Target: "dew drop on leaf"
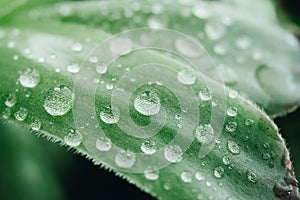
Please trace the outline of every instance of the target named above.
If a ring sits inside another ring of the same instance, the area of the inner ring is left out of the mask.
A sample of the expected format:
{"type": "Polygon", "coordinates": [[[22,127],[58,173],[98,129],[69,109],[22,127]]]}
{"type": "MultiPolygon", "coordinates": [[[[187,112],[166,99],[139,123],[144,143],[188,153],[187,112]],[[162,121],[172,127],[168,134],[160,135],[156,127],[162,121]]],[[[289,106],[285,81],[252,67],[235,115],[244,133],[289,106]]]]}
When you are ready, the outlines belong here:
{"type": "Polygon", "coordinates": [[[193,85],[195,83],[196,79],[196,75],[192,72],[186,69],[183,69],[185,70],[180,70],[182,71],[178,72],[177,77],[178,81],[185,85],[193,85]]]}
{"type": "Polygon", "coordinates": [[[113,124],[118,122],[119,121],[119,117],[120,113],[119,114],[119,109],[116,107],[107,106],[107,107],[103,108],[105,109],[100,112],[100,118],[104,123],[109,124],[113,124]]]}
{"type": "Polygon", "coordinates": [[[225,165],[227,165],[231,164],[231,158],[228,156],[223,156],[222,160],[225,165]]]}
{"type": "Polygon", "coordinates": [[[243,35],[239,37],[238,37],[235,42],[236,47],[243,50],[248,49],[252,43],[252,39],[248,36],[247,35],[243,35]]]}
{"type": "Polygon", "coordinates": [[[210,125],[212,124],[203,124],[205,125],[200,125],[196,128],[195,132],[195,136],[197,140],[201,143],[206,143],[211,142],[214,138],[214,130],[212,126],[210,125]]]}
{"type": "Polygon", "coordinates": [[[34,119],[32,123],[31,124],[31,129],[37,131],[39,131],[41,127],[41,121],[38,119],[34,119]]]}
{"type": "Polygon", "coordinates": [[[18,111],[16,111],[14,115],[17,120],[20,121],[24,121],[27,117],[28,114],[28,110],[26,108],[22,107],[20,107],[18,111]]]}
{"type": "Polygon", "coordinates": [[[223,178],[224,174],[224,168],[220,166],[219,166],[215,168],[214,167],[214,172],[213,172],[215,177],[219,179],[223,178]]]}
{"type": "Polygon", "coordinates": [[[82,47],[81,43],[75,43],[73,44],[71,49],[73,50],[71,51],[77,52],[81,52],[82,51],[82,47]]]}
{"type": "Polygon", "coordinates": [[[180,176],[183,182],[188,183],[192,182],[192,174],[191,173],[187,171],[183,171],[180,176]]]}
{"type": "Polygon", "coordinates": [[[181,147],[177,145],[171,145],[167,146],[164,150],[164,155],[165,159],[172,163],[180,162],[182,158],[183,153],[181,147]]]}
{"type": "Polygon", "coordinates": [[[2,113],[2,118],[4,119],[8,119],[10,117],[11,113],[11,112],[10,108],[5,108],[5,109],[2,113]]]}
{"type": "Polygon", "coordinates": [[[147,167],[149,168],[145,169],[144,174],[145,178],[149,180],[157,180],[159,177],[159,170],[156,170],[151,167],[147,167]]]}
{"type": "Polygon", "coordinates": [[[67,135],[64,136],[64,142],[68,145],[72,147],[76,147],[79,146],[83,138],[82,134],[79,131],[71,129],[67,134],[67,135]]]}
{"type": "Polygon", "coordinates": [[[43,106],[47,113],[53,116],[60,116],[64,115],[70,111],[72,107],[73,103],[73,97],[74,97],[73,93],[69,87],[62,85],[59,86],[57,86],[47,91],[44,101],[43,106]]]}
{"type": "Polygon", "coordinates": [[[240,151],[239,147],[237,143],[231,140],[228,140],[227,145],[228,150],[233,154],[237,155],[238,153],[239,155],[240,151]]]}
{"type": "Polygon", "coordinates": [[[153,154],[156,152],[157,146],[156,148],[156,143],[152,140],[148,140],[144,141],[141,145],[141,150],[146,154],[150,154],[148,155],[153,154]]]}
{"type": "Polygon", "coordinates": [[[96,140],[96,148],[100,151],[108,151],[110,150],[112,146],[112,142],[111,141],[108,137],[104,136],[99,138],[96,140]]]}
{"type": "Polygon", "coordinates": [[[5,101],[5,105],[8,107],[12,107],[16,104],[17,100],[17,97],[15,93],[10,93],[6,99],[5,101]]]}
{"type": "Polygon", "coordinates": [[[196,172],[195,177],[196,179],[200,181],[204,180],[204,176],[202,172],[196,172]]]}
{"type": "Polygon", "coordinates": [[[205,88],[201,90],[200,89],[199,96],[200,97],[202,101],[208,101],[212,99],[212,97],[209,90],[206,88],[205,88]]]}
{"type": "Polygon", "coordinates": [[[252,125],[254,122],[254,120],[250,119],[246,119],[245,121],[245,125],[248,126],[252,125]]]}
{"type": "Polygon", "coordinates": [[[69,72],[74,74],[79,72],[80,68],[79,68],[78,64],[71,64],[67,66],[68,73],[69,72]]]}
{"type": "Polygon", "coordinates": [[[221,22],[214,20],[210,20],[212,21],[209,21],[205,24],[204,31],[205,32],[207,37],[211,40],[216,40],[220,39],[224,36],[226,32],[226,28],[224,26],[221,22]]]}
{"type": "Polygon", "coordinates": [[[248,181],[253,182],[251,183],[256,183],[257,181],[257,177],[255,173],[250,170],[247,170],[246,174],[247,176],[248,181]]]}
{"type": "Polygon", "coordinates": [[[23,72],[21,73],[19,78],[20,84],[24,87],[29,88],[33,88],[37,86],[40,81],[41,78],[39,72],[35,69],[28,68],[23,72]]]}
{"type": "Polygon", "coordinates": [[[227,109],[227,115],[233,117],[237,115],[237,108],[235,107],[231,107],[227,109]]]}
{"type": "Polygon", "coordinates": [[[132,152],[129,150],[122,150],[116,154],[115,159],[115,163],[118,167],[123,168],[131,168],[135,163],[136,159],[136,155],[132,152]]]}
{"type": "Polygon", "coordinates": [[[146,91],[141,93],[135,98],[134,103],[134,108],[140,113],[147,116],[153,115],[157,114],[160,110],[161,104],[160,105],[160,100],[157,94],[151,91],[146,91]]]}
{"type": "Polygon", "coordinates": [[[237,125],[237,123],[235,122],[228,122],[225,127],[227,131],[232,132],[236,131],[237,125]]]}

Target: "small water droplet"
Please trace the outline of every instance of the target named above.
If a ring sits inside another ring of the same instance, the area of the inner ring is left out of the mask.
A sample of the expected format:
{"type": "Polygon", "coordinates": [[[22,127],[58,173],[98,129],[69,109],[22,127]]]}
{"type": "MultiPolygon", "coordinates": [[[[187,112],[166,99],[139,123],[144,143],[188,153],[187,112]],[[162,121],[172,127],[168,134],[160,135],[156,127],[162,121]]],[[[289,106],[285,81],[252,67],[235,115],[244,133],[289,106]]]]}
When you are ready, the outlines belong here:
{"type": "Polygon", "coordinates": [[[272,156],[268,153],[264,152],[263,154],[262,152],[262,158],[265,160],[269,160],[271,157],[272,156]]]}
{"type": "Polygon", "coordinates": [[[237,91],[233,90],[230,90],[229,93],[229,97],[233,99],[237,98],[238,95],[237,91]]]}
{"type": "Polygon", "coordinates": [[[72,147],[76,147],[79,146],[83,138],[82,134],[79,131],[71,129],[67,134],[67,135],[64,136],[64,142],[68,145],[72,147]]]}
{"type": "Polygon", "coordinates": [[[15,105],[17,101],[17,97],[15,93],[10,93],[5,101],[5,105],[8,107],[13,107],[15,105]]]}
{"type": "Polygon", "coordinates": [[[252,125],[254,122],[254,120],[250,119],[246,119],[245,121],[245,125],[248,126],[252,125]]]}
{"type": "Polygon", "coordinates": [[[215,168],[214,171],[214,176],[219,179],[223,178],[224,174],[224,168],[220,166],[219,166],[215,168]]]}
{"type": "Polygon", "coordinates": [[[200,181],[204,180],[204,176],[202,172],[196,172],[195,177],[196,179],[200,181]]]}
{"type": "Polygon", "coordinates": [[[152,140],[146,140],[146,141],[142,143],[141,148],[142,151],[146,154],[150,155],[155,153],[157,148],[156,145],[156,143],[152,140]]]}
{"type": "Polygon", "coordinates": [[[257,182],[257,177],[255,173],[250,170],[247,170],[246,174],[247,176],[247,178],[250,182],[255,183],[257,182]]]}
{"type": "Polygon", "coordinates": [[[88,59],[89,62],[92,63],[97,63],[98,61],[98,57],[94,55],[92,57],[91,55],[88,59]]]}
{"type": "Polygon", "coordinates": [[[48,90],[46,94],[43,106],[47,113],[53,116],[60,116],[64,115],[70,111],[72,107],[73,103],[73,100],[74,96],[72,91],[71,90],[71,89],[64,85],[59,85],[61,86],[57,86],[52,89],[48,90]]]}
{"type": "Polygon", "coordinates": [[[238,37],[236,41],[235,40],[235,44],[239,49],[243,49],[244,50],[249,48],[252,42],[252,40],[249,36],[243,35],[239,37],[238,37]]]}
{"type": "Polygon", "coordinates": [[[112,142],[111,141],[108,137],[104,136],[99,138],[96,140],[96,148],[100,151],[108,151],[110,150],[112,146],[112,142]]]}
{"type": "Polygon", "coordinates": [[[225,127],[227,131],[232,132],[236,131],[237,127],[237,123],[235,122],[228,122],[225,127]]]}
{"type": "Polygon", "coordinates": [[[10,108],[6,108],[2,113],[3,120],[4,119],[8,119],[10,117],[11,113],[11,112],[10,108]]]}
{"type": "Polygon", "coordinates": [[[7,48],[11,49],[15,47],[15,42],[13,41],[9,41],[7,44],[7,48]]]}
{"type": "Polygon", "coordinates": [[[212,21],[210,21],[205,24],[204,31],[209,39],[212,40],[217,40],[221,38],[225,35],[226,31],[226,29],[222,23],[218,21],[214,20],[212,21]]]}
{"type": "Polygon", "coordinates": [[[195,83],[196,79],[196,75],[192,72],[190,70],[184,69],[185,70],[180,70],[182,71],[178,72],[177,77],[178,81],[185,85],[191,85],[195,83]]]}
{"type": "Polygon", "coordinates": [[[199,96],[200,97],[202,101],[208,101],[212,99],[212,97],[209,90],[206,88],[205,88],[201,90],[200,89],[199,96]]]}
{"type": "Polygon", "coordinates": [[[14,115],[17,120],[19,121],[23,121],[27,118],[28,112],[28,110],[26,108],[22,107],[21,106],[17,112],[16,111],[14,115]]]}
{"type": "Polygon", "coordinates": [[[129,150],[122,150],[116,154],[115,159],[115,163],[118,167],[123,168],[131,168],[135,163],[136,159],[136,155],[132,152],[129,150]]]}
{"type": "Polygon", "coordinates": [[[237,155],[238,153],[239,155],[240,151],[239,147],[237,143],[231,140],[228,140],[227,145],[228,150],[233,154],[237,155]]]}
{"type": "Polygon", "coordinates": [[[193,15],[198,18],[201,19],[205,19],[211,16],[211,13],[207,7],[203,4],[197,4],[199,5],[194,6],[192,10],[193,15]]]}
{"type": "Polygon", "coordinates": [[[71,64],[67,66],[67,68],[68,72],[73,73],[74,73],[74,74],[79,72],[80,68],[79,68],[78,64],[71,64]]]}
{"type": "Polygon", "coordinates": [[[74,43],[72,46],[72,51],[77,52],[81,52],[82,51],[82,47],[81,43],[74,43]]]}
{"type": "Polygon", "coordinates": [[[38,119],[34,119],[34,120],[31,124],[31,129],[37,131],[39,131],[41,127],[41,121],[38,119]]]}
{"type": "Polygon", "coordinates": [[[233,117],[237,115],[237,108],[235,107],[231,107],[227,109],[227,115],[233,117]]]}
{"type": "Polygon", "coordinates": [[[172,185],[168,182],[166,183],[165,183],[163,187],[164,187],[165,190],[170,190],[171,186],[172,185]]]}
{"type": "Polygon", "coordinates": [[[231,163],[231,158],[228,156],[224,156],[222,159],[223,163],[226,165],[232,164],[231,163]]]}
{"type": "Polygon", "coordinates": [[[159,177],[159,170],[156,170],[152,168],[154,167],[149,167],[144,171],[144,175],[146,179],[151,180],[157,180],[159,177]]]}
{"type": "Polygon", "coordinates": [[[214,52],[219,55],[225,55],[227,52],[227,47],[226,49],[225,45],[221,44],[215,44],[213,48],[214,52]]]}
{"type": "Polygon", "coordinates": [[[29,88],[33,88],[37,86],[40,81],[41,78],[39,72],[35,69],[27,68],[26,71],[22,72],[19,78],[20,84],[24,87],[29,88]]]}
{"type": "Polygon", "coordinates": [[[206,143],[211,142],[214,138],[214,130],[212,126],[210,125],[212,124],[203,124],[205,125],[200,125],[196,128],[195,132],[195,136],[197,140],[201,143],[206,143]]]}
{"type": "Polygon", "coordinates": [[[157,94],[151,91],[146,91],[141,93],[135,98],[134,102],[134,106],[137,111],[142,114],[148,116],[157,114],[160,110],[160,105],[161,107],[160,100],[157,94]]]}
{"type": "Polygon", "coordinates": [[[181,178],[183,182],[188,183],[192,182],[192,174],[190,172],[186,171],[185,171],[181,173],[181,178]]]}
{"type": "Polygon", "coordinates": [[[104,123],[111,124],[117,123],[119,121],[119,117],[120,113],[118,108],[116,107],[107,106],[107,107],[103,108],[105,109],[100,112],[100,118],[104,123]]]}
{"type": "Polygon", "coordinates": [[[114,87],[115,86],[111,83],[107,83],[105,86],[107,90],[112,90],[114,87]]]}
{"type": "Polygon", "coordinates": [[[181,147],[177,145],[170,145],[164,149],[164,155],[165,159],[172,163],[180,162],[182,158],[183,153],[181,147]]]}

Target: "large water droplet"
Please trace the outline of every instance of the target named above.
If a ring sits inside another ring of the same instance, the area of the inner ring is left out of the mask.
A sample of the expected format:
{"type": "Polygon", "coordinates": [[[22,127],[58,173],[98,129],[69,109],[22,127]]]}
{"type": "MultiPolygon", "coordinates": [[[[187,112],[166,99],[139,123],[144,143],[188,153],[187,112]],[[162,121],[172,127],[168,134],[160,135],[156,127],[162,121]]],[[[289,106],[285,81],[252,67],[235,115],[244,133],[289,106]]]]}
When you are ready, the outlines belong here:
{"type": "Polygon", "coordinates": [[[239,147],[237,143],[231,140],[228,140],[227,145],[228,150],[233,154],[237,155],[238,153],[239,155],[240,151],[239,147]]]}
{"type": "Polygon", "coordinates": [[[28,110],[26,108],[22,107],[21,106],[17,112],[16,111],[14,115],[17,120],[19,121],[23,121],[27,118],[28,112],[28,110]]]}
{"type": "Polygon", "coordinates": [[[148,155],[153,154],[156,152],[157,146],[156,148],[156,143],[152,140],[146,140],[146,141],[142,143],[141,148],[141,150],[146,154],[150,154],[148,155]]]}
{"type": "Polygon", "coordinates": [[[225,35],[226,29],[222,23],[216,20],[212,20],[214,21],[210,21],[205,24],[204,30],[208,38],[212,40],[217,40],[221,38],[225,35]]]}
{"type": "Polygon", "coordinates": [[[250,182],[255,183],[257,182],[257,177],[255,173],[250,170],[247,170],[246,174],[247,176],[247,178],[250,182]]]}
{"type": "Polygon", "coordinates": [[[38,71],[34,69],[29,68],[27,69],[25,70],[27,71],[22,72],[19,78],[20,84],[24,87],[29,88],[33,88],[37,86],[40,81],[40,75],[38,71]]]}
{"type": "Polygon", "coordinates": [[[224,174],[224,168],[220,166],[219,166],[215,168],[214,171],[214,175],[215,177],[220,179],[223,178],[224,174]]]}
{"type": "Polygon", "coordinates": [[[149,167],[144,171],[144,175],[146,179],[151,180],[157,180],[159,177],[159,171],[154,169],[152,168],[154,167],[149,167]]]}
{"type": "Polygon", "coordinates": [[[182,84],[188,85],[191,85],[195,83],[196,79],[196,76],[192,71],[185,69],[183,71],[182,69],[179,73],[178,71],[177,78],[182,84]]]}
{"type": "Polygon", "coordinates": [[[172,163],[180,162],[182,158],[183,153],[181,147],[177,145],[170,145],[164,149],[164,155],[165,159],[172,163]]]}
{"type": "Polygon", "coordinates": [[[64,142],[68,145],[72,147],[76,147],[79,146],[83,138],[82,134],[79,131],[71,129],[67,134],[68,135],[64,136],[64,142]]]}
{"type": "Polygon", "coordinates": [[[46,94],[43,106],[47,113],[48,113],[53,116],[60,116],[64,115],[70,111],[72,107],[73,103],[73,97],[74,97],[73,93],[69,87],[62,85],[59,86],[57,86],[52,89],[48,90],[46,94]]]}
{"type": "Polygon", "coordinates": [[[196,128],[195,132],[195,136],[197,140],[201,143],[206,143],[211,142],[214,138],[214,130],[212,126],[210,125],[212,124],[203,124],[205,125],[200,125],[196,128]]]}
{"type": "Polygon", "coordinates": [[[151,91],[146,91],[144,92],[143,92],[136,97],[134,101],[134,106],[137,111],[142,114],[148,116],[157,114],[160,110],[160,105],[161,107],[160,100],[157,94],[151,91]]]}
{"type": "Polygon", "coordinates": [[[122,168],[130,168],[135,164],[136,156],[134,153],[129,150],[121,150],[121,151],[117,153],[115,157],[115,161],[116,165],[122,168]]]}
{"type": "Polygon", "coordinates": [[[10,93],[5,101],[5,105],[8,107],[13,107],[15,105],[17,101],[17,97],[15,93],[10,93]]]}
{"type": "Polygon", "coordinates": [[[100,118],[104,123],[111,124],[117,123],[119,121],[119,117],[120,113],[119,114],[119,109],[116,107],[107,106],[107,107],[103,108],[105,109],[100,112],[100,118]]]}
{"type": "Polygon", "coordinates": [[[181,173],[181,178],[183,182],[188,183],[192,182],[192,174],[190,172],[186,171],[185,171],[181,173]]]}
{"type": "Polygon", "coordinates": [[[101,137],[96,140],[96,148],[100,151],[108,151],[110,150],[112,146],[112,142],[111,141],[108,137],[104,136],[105,137],[101,137]]]}

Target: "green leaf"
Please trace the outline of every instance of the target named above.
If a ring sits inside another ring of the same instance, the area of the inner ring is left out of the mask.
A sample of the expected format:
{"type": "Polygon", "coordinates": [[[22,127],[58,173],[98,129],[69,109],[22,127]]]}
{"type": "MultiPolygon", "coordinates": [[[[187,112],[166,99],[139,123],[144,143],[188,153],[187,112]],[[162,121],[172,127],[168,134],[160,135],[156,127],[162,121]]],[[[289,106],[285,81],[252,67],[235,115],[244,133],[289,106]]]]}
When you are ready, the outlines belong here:
{"type": "Polygon", "coordinates": [[[146,1],[141,4],[133,0],[121,1],[113,1],[64,3],[37,9],[34,16],[28,16],[27,13],[15,18],[18,20],[30,18],[32,20],[51,19],[64,22],[82,24],[98,28],[108,33],[113,34],[128,29],[149,26],[170,28],[190,35],[202,43],[206,50],[213,58],[218,67],[226,85],[236,90],[256,103],[272,116],[282,115],[293,110],[298,106],[300,97],[299,82],[300,49],[297,39],[292,35],[279,27],[273,14],[273,8],[267,0],[256,4],[261,6],[264,11],[266,7],[270,12],[262,13],[258,8],[255,15],[252,8],[247,12],[243,3],[222,2],[190,1],[184,3],[174,2],[146,1]]]}
{"type": "Polygon", "coordinates": [[[288,152],[276,126],[265,113],[251,103],[214,80],[196,75],[195,80],[178,78],[180,71],[190,69],[190,73],[197,74],[188,63],[164,52],[149,50],[131,52],[120,57],[110,65],[106,73],[94,65],[102,67],[103,63],[88,55],[89,51],[109,36],[86,26],[49,22],[44,22],[2,27],[3,34],[2,43],[0,47],[1,61],[0,87],[1,95],[0,104],[3,120],[23,127],[32,128],[57,141],[67,144],[94,161],[95,163],[115,171],[120,176],[160,199],[259,199],[299,199],[297,184],[293,172],[288,152]],[[143,73],[130,78],[130,74],[138,70],[140,65],[147,63],[158,63],[166,68],[153,69],[143,68],[143,73]],[[100,72],[99,80],[80,77],[81,70],[88,70],[93,69],[91,76],[100,72]],[[149,133],[161,126],[150,142],[140,137],[149,133]],[[152,84],[147,81],[147,77],[159,78],[163,83],[152,84]],[[157,154],[148,157],[144,152],[153,151],[154,142],[157,147],[157,154]],[[111,98],[118,102],[117,107],[111,110],[107,107],[112,103],[111,98]],[[145,78],[144,85],[139,86],[131,83],[145,78]],[[156,169],[161,163],[169,163],[166,161],[174,162],[162,168],[156,169]],[[156,115],[148,116],[150,112],[156,112],[158,104],[160,109],[156,115]],[[112,95],[119,91],[123,91],[123,95],[112,95]],[[131,91],[129,86],[135,86],[137,90],[131,91]],[[150,96],[152,100],[142,101],[146,97],[150,96]],[[144,103],[146,108],[133,102],[144,103]],[[146,173],[129,173],[135,170],[146,173]],[[127,95],[131,96],[128,103],[126,99],[127,95]],[[97,90],[92,88],[97,83],[97,90]],[[145,95],[137,96],[145,91],[145,95]],[[91,95],[95,94],[94,102],[91,95]],[[125,112],[129,109],[129,116],[125,112]],[[129,78],[124,77],[125,72],[129,78]],[[147,158],[144,162],[143,155],[147,158]],[[145,109],[150,105],[151,109],[145,109]],[[95,107],[94,112],[90,112],[95,107]],[[187,86],[186,81],[190,82],[187,86]]]}

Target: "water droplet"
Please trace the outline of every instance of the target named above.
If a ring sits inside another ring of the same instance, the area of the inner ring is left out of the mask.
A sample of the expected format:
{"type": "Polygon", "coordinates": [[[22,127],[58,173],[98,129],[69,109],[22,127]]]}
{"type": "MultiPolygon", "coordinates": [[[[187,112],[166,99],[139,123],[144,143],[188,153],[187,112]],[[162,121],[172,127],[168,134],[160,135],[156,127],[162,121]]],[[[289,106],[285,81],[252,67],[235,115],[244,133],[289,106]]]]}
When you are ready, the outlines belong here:
{"type": "Polygon", "coordinates": [[[107,90],[112,90],[114,87],[115,86],[111,83],[107,83],[105,86],[107,90]]]}
{"type": "Polygon", "coordinates": [[[181,147],[177,145],[170,145],[164,149],[164,155],[165,159],[172,163],[180,162],[182,158],[183,153],[181,147]]]}
{"type": "Polygon", "coordinates": [[[239,147],[237,143],[231,140],[228,140],[227,145],[228,150],[233,154],[237,155],[238,153],[239,155],[240,151],[239,147]]]}
{"type": "Polygon", "coordinates": [[[225,35],[226,31],[226,29],[222,23],[218,21],[214,20],[215,21],[210,21],[205,24],[204,31],[209,39],[212,40],[217,40],[221,38],[225,35]]]}
{"type": "Polygon", "coordinates": [[[7,47],[10,49],[14,48],[15,46],[15,42],[14,41],[10,41],[7,43],[7,47]]]}
{"type": "Polygon", "coordinates": [[[18,111],[14,114],[15,118],[19,121],[23,121],[27,118],[28,112],[28,110],[26,108],[22,107],[20,107],[18,111]]]}
{"type": "Polygon", "coordinates": [[[72,91],[71,90],[71,89],[64,85],[59,85],[61,86],[57,86],[52,89],[48,90],[46,94],[43,106],[47,113],[53,116],[60,116],[64,115],[70,111],[72,107],[73,103],[73,100],[74,96],[72,91]]]}
{"type": "Polygon", "coordinates": [[[195,83],[196,79],[196,77],[194,73],[189,70],[185,69],[183,71],[182,69],[179,73],[178,71],[177,77],[178,81],[180,81],[182,84],[187,85],[191,85],[195,83]]]}
{"type": "Polygon", "coordinates": [[[257,178],[256,174],[251,171],[252,170],[247,170],[246,174],[247,176],[247,178],[250,182],[255,183],[257,182],[257,178]]]}
{"type": "Polygon", "coordinates": [[[238,95],[237,91],[233,90],[230,90],[229,93],[229,97],[233,99],[237,98],[238,95]]]}
{"type": "Polygon", "coordinates": [[[232,132],[236,131],[237,127],[237,123],[235,122],[228,122],[225,127],[227,131],[232,132]]]}
{"type": "Polygon", "coordinates": [[[262,154],[262,158],[265,160],[269,160],[271,157],[272,156],[268,153],[265,152],[262,154]]]}
{"type": "Polygon", "coordinates": [[[142,143],[141,148],[141,150],[146,154],[150,154],[148,155],[153,154],[156,152],[157,146],[156,148],[156,143],[152,140],[146,140],[146,141],[142,143]]]}
{"type": "Polygon", "coordinates": [[[231,107],[227,109],[227,115],[233,117],[237,115],[237,108],[235,107],[231,107]]]}
{"type": "Polygon", "coordinates": [[[79,72],[80,68],[79,68],[78,64],[70,64],[70,66],[69,64],[67,68],[68,72],[73,73],[74,73],[74,74],[79,72]]]}
{"type": "Polygon", "coordinates": [[[13,107],[15,105],[17,101],[17,97],[15,93],[10,93],[5,101],[5,105],[8,107],[13,107]]]}
{"type": "Polygon", "coordinates": [[[4,119],[8,119],[9,118],[11,114],[11,110],[8,108],[6,108],[2,113],[3,120],[4,119]]]}
{"type": "Polygon", "coordinates": [[[112,146],[112,142],[111,141],[108,137],[104,136],[105,137],[101,137],[96,140],[96,148],[100,151],[108,151],[110,150],[112,146]]]}
{"type": "Polygon", "coordinates": [[[166,183],[165,183],[163,187],[164,187],[165,190],[170,190],[171,186],[172,185],[168,182],[166,183]]]}
{"type": "Polygon", "coordinates": [[[209,90],[206,88],[202,89],[199,93],[199,97],[200,97],[202,101],[208,101],[212,99],[212,97],[209,90]]]}
{"type": "Polygon", "coordinates": [[[64,142],[68,145],[72,147],[76,147],[79,146],[83,138],[82,134],[79,131],[71,129],[65,137],[64,135],[64,142]]]}
{"type": "Polygon", "coordinates": [[[189,172],[185,171],[181,173],[181,178],[183,182],[188,183],[192,182],[192,174],[189,172]]]}
{"type": "Polygon", "coordinates": [[[254,120],[250,119],[246,119],[245,121],[245,125],[248,126],[252,125],[254,122],[254,120]]]}
{"type": "Polygon", "coordinates": [[[159,97],[158,96],[156,93],[150,91],[146,91],[141,93],[135,98],[134,102],[134,106],[137,111],[142,114],[148,116],[157,114],[160,110],[160,106],[161,106],[159,97]]]}
{"type": "Polygon", "coordinates": [[[154,167],[149,167],[144,171],[144,175],[146,179],[151,180],[157,180],[159,177],[159,170],[156,170],[152,168],[154,167]]]}
{"type": "Polygon", "coordinates": [[[39,119],[35,119],[31,124],[31,129],[37,131],[39,131],[41,127],[41,121],[39,119]]]}
{"type": "Polygon", "coordinates": [[[210,125],[212,124],[203,124],[205,125],[200,125],[196,128],[195,132],[195,136],[197,140],[201,143],[206,143],[211,142],[214,138],[214,130],[212,126],[210,125]]]}
{"type": "Polygon", "coordinates": [[[225,55],[227,53],[227,49],[226,49],[225,45],[221,44],[217,44],[215,45],[214,45],[213,49],[216,54],[221,55],[225,55]]]}
{"type": "Polygon", "coordinates": [[[97,65],[96,68],[97,73],[101,74],[105,74],[107,71],[107,66],[104,64],[100,65],[97,65]]]}
{"type": "Polygon", "coordinates": [[[194,6],[192,12],[194,16],[200,19],[205,19],[211,16],[211,13],[207,7],[203,4],[199,4],[199,5],[194,6]]]}
{"type": "Polygon", "coordinates": [[[100,112],[100,118],[104,123],[111,124],[117,123],[119,121],[119,117],[120,113],[119,114],[119,109],[116,107],[106,106],[108,107],[104,107],[106,108],[100,112]]]}
{"type": "Polygon", "coordinates": [[[220,166],[219,166],[215,168],[214,171],[214,175],[215,177],[220,179],[223,178],[224,174],[224,168],[220,166]]]}
{"type": "Polygon", "coordinates": [[[13,61],[14,59],[15,61],[19,59],[19,56],[18,55],[14,55],[13,57],[13,61]]]}
{"type": "Polygon", "coordinates": [[[126,38],[115,38],[115,39],[111,41],[110,45],[110,49],[112,53],[119,55],[125,54],[130,52],[132,49],[132,41],[130,39],[126,38]]]}
{"type": "Polygon", "coordinates": [[[77,52],[81,52],[82,50],[82,45],[79,43],[74,43],[72,46],[72,51],[77,52]]]}
{"type": "Polygon", "coordinates": [[[98,60],[97,56],[93,55],[94,56],[90,56],[88,59],[89,62],[92,63],[97,63],[98,61],[98,60]]]}
{"type": "Polygon", "coordinates": [[[38,71],[34,69],[28,68],[27,67],[26,71],[22,72],[19,78],[20,84],[24,87],[29,88],[33,88],[37,86],[40,81],[40,75],[38,71]]]}
{"type": "Polygon", "coordinates": [[[45,62],[45,58],[44,57],[40,57],[36,60],[40,63],[44,63],[45,62]]]}
{"type": "Polygon", "coordinates": [[[235,42],[235,44],[239,49],[243,49],[244,50],[249,48],[252,42],[252,40],[249,36],[243,35],[239,37],[238,38],[235,42]]]}
{"type": "Polygon", "coordinates": [[[136,156],[134,153],[129,150],[122,150],[116,154],[115,158],[115,162],[118,167],[123,168],[130,168],[135,164],[136,156]]]}
{"type": "Polygon", "coordinates": [[[204,180],[204,176],[202,172],[196,172],[195,177],[196,179],[200,181],[204,180]]]}
{"type": "Polygon", "coordinates": [[[225,165],[227,165],[231,164],[231,158],[228,156],[223,156],[222,160],[225,165]]]}

